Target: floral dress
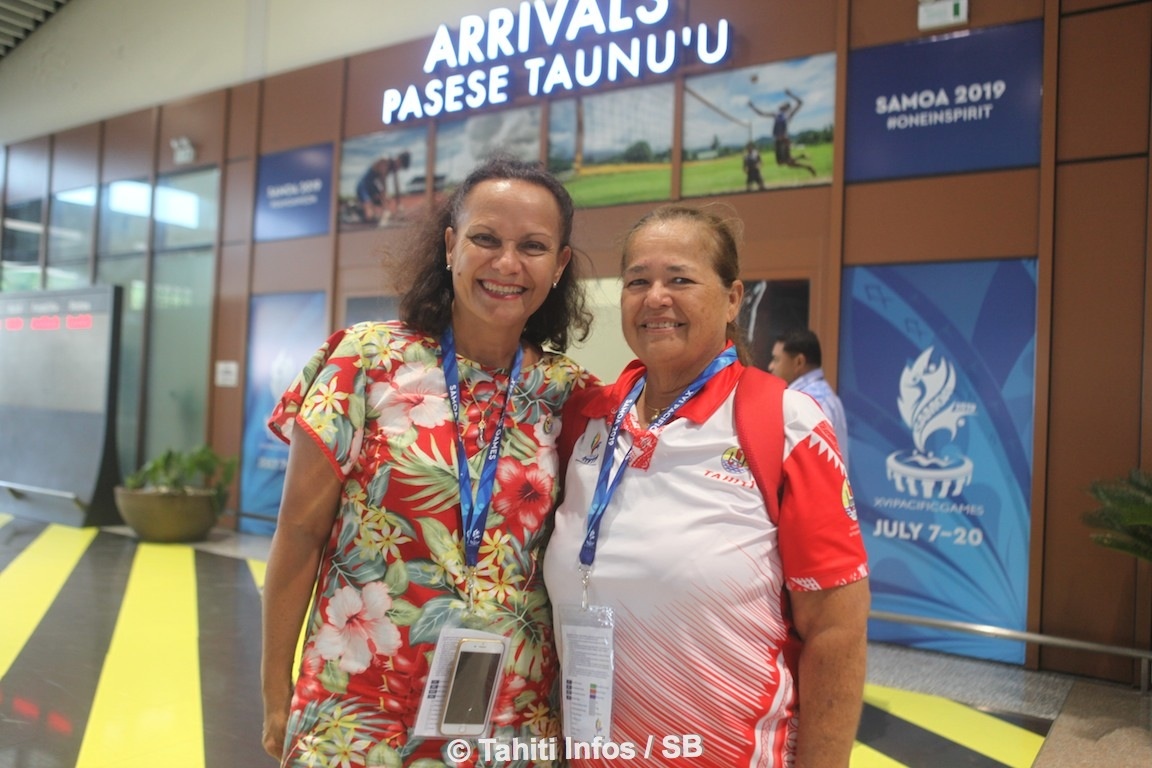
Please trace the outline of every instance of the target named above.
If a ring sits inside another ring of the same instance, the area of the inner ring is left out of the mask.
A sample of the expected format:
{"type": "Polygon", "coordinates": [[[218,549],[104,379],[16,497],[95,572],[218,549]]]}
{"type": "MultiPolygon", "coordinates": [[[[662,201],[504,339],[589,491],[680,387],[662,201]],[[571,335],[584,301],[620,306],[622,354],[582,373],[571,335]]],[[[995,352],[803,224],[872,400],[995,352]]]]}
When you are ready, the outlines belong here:
{"type": "MultiPolygon", "coordinates": [[[[556,669],[550,608],[540,570],[541,549],[551,530],[551,511],[558,493],[556,440],[560,427],[559,410],[570,393],[595,379],[565,356],[547,352],[537,364],[525,366],[505,412],[505,431],[475,579],[475,609],[469,611],[462,543],[455,426],[440,360],[440,341],[394,323],[363,323],[333,334],[311,359],[278,404],[268,424],[281,437],[317,440],[343,481],[339,510],[322,560],[288,726],[284,766],[411,766],[470,765],[546,766],[547,761],[455,762],[443,756],[446,740],[411,737],[435,642],[444,627],[463,626],[501,634],[511,639],[493,715],[494,736],[526,742],[559,735],[558,716],[551,704],[556,669]]],[[[472,478],[476,478],[506,397],[508,374],[459,357],[462,435],[472,478]]]]}

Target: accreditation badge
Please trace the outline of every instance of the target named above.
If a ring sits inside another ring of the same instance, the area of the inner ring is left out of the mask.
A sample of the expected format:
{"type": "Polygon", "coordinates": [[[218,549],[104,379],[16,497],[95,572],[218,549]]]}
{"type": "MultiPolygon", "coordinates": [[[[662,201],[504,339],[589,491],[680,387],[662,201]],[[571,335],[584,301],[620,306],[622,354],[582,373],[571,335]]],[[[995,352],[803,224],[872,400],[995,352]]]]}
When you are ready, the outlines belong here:
{"type": "Polygon", "coordinates": [[[560,606],[558,612],[560,619],[560,652],[561,660],[563,733],[575,741],[591,743],[598,737],[605,741],[610,740],[613,691],[614,655],[613,642],[614,620],[612,609],[605,606],[560,606]]]}

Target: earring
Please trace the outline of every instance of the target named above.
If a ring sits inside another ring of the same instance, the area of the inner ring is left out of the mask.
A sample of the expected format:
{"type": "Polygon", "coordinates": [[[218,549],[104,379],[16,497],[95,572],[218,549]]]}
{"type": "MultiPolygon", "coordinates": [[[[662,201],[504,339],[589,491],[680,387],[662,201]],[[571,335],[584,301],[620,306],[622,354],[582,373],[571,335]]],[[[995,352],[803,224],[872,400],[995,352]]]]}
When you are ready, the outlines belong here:
{"type": "Polygon", "coordinates": [[[556,281],[552,284],[552,288],[555,289],[557,287],[558,283],[558,281],[556,281]]]}
{"type": "Polygon", "coordinates": [[[446,263],[446,270],[451,273],[452,267],[451,263],[446,263]]]}

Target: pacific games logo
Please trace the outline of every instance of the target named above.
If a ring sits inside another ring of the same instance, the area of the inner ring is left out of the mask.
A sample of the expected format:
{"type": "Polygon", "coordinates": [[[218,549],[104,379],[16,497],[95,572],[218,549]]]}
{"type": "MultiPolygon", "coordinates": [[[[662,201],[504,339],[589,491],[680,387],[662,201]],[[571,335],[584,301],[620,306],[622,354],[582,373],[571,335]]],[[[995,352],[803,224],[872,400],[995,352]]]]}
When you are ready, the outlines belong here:
{"type": "Polygon", "coordinates": [[[911,451],[896,451],[889,455],[886,463],[888,479],[892,481],[897,491],[916,497],[941,498],[960,495],[972,480],[973,464],[952,442],[968,416],[976,412],[975,403],[953,401],[957,382],[955,368],[942,356],[935,362],[932,357],[934,347],[927,347],[914,362],[905,367],[901,375],[899,397],[897,403],[901,417],[911,431],[915,448],[911,451]]]}
{"type": "Polygon", "coordinates": [[[597,432],[592,441],[585,455],[577,460],[584,464],[595,464],[599,459],[598,453],[603,439],[602,433],[597,432]]]}

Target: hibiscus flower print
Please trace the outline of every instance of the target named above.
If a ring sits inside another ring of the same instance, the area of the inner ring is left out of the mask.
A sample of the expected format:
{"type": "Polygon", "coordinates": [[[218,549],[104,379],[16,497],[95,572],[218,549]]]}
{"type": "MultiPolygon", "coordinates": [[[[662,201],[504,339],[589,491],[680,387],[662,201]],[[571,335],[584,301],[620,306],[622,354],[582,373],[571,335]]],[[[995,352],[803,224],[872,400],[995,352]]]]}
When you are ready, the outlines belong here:
{"type": "Polygon", "coordinates": [[[374,654],[390,656],[396,653],[401,643],[399,630],[386,615],[393,604],[386,586],[381,583],[370,583],[360,592],[354,587],[348,586],[337,589],[326,607],[326,620],[316,639],[316,651],[326,660],[338,659],[338,666],[344,673],[357,674],[364,672],[370,665],[374,654]]]}
{"type": "Polygon", "coordinates": [[[409,423],[418,428],[434,428],[450,418],[450,412],[443,373],[437,368],[421,364],[406,363],[398,368],[389,382],[374,382],[368,386],[367,393],[368,407],[379,414],[378,423],[384,433],[395,435],[407,431],[409,423]]]}
{"type": "Polygon", "coordinates": [[[492,721],[496,726],[505,726],[515,723],[518,718],[516,702],[517,698],[527,687],[527,681],[520,675],[513,674],[504,676],[499,692],[493,706],[492,721]]]}
{"type": "Polygon", "coordinates": [[[497,475],[501,489],[493,498],[493,508],[511,522],[518,518],[525,531],[538,531],[552,504],[553,477],[536,465],[525,465],[512,458],[502,458],[498,466],[497,475]]]}

